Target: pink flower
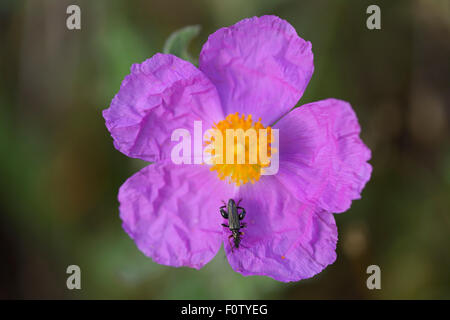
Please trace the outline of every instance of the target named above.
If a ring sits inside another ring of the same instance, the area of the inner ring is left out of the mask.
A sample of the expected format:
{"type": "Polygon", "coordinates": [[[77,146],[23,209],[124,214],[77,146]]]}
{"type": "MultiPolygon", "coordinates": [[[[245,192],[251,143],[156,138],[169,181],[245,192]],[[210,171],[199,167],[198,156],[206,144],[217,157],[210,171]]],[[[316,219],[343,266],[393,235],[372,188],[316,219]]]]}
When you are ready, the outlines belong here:
{"type": "Polygon", "coordinates": [[[371,176],[370,151],[359,138],[360,128],[356,116],[349,103],[334,99],[328,99],[304,105],[291,111],[301,97],[313,73],[313,56],[310,43],[300,38],[290,24],[274,15],[245,19],[230,27],[221,29],[210,35],[200,54],[199,68],[172,55],[158,54],[140,64],[133,65],[108,109],[103,112],[107,127],[113,137],[115,147],[127,156],[154,162],[131,177],[122,185],[119,192],[120,212],[124,228],[142,252],[158,263],[177,267],[186,266],[200,269],[215,256],[223,243],[229,262],[234,270],[245,275],[265,275],[280,281],[296,281],[314,276],[336,260],[337,230],[333,214],[347,211],[353,199],[359,199],[361,191],[371,176]],[[234,177],[229,173],[225,179],[218,179],[218,172],[229,172],[222,167],[213,169],[208,165],[174,164],[171,160],[171,150],[177,142],[171,141],[171,133],[179,127],[193,132],[194,121],[202,121],[204,131],[230,119],[236,113],[262,119],[259,125],[279,130],[279,172],[274,175],[257,176],[245,181],[246,172],[232,167],[244,177],[241,183],[228,183],[234,177]],[[232,250],[228,238],[231,230],[220,225],[224,222],[218,208],[230,198],[242,200],[241,204],[247,212],[245,219],[247,223],[240,247],[232,250]]]}

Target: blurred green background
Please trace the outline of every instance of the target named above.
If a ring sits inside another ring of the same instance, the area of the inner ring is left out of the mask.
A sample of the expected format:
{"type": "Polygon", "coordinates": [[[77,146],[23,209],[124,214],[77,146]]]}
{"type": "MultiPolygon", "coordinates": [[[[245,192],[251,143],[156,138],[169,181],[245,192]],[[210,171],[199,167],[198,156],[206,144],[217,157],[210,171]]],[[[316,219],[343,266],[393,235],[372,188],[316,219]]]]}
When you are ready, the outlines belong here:
{"type": "Polygon", "coordinates": [[[360,298],[365,299],[450,298],[450,168],[449,113],[450,0],[412,1],[340,1],[258,0],[70,1],[51,0],[1,1],[0,5],[0,187],[0,298],[39,298],[232,299],[251,299],[360,298]],[[301,103],[332,97],[350,101],[362,125],[362,138],[372,150],[373,174],[359,201],[355,201],[349,211],[336,217],[339,233],[337,261],[312,279],[286,284],[264,277],[244,277],[232,271],[222,251],[202,270],[161,266],[146,258],[122,229],[118,213],[117,190],[124,181],[146,164],[126,157],[115,150],[101,114],[109,104],[132,63],[141,62],[162,50],[166,38],[174,31],[187,25],[201,24],[201,34],[191,43],[190,52],[196,58],[208,35],[221,27],[228,26],[243,18],[265,14],[275,14],[289,21],[303,38],[312,42],[315,59],[315,72],[301,103]],[[66,8],[70,3],[81,6],[81,31],[69,31],[66,27],[66,8]],[[66,267],[71,264],[79,265],[82,271],[81,290],[66,289],[66,267]],[[382,289],[370,291],[366,286],[366,267],[372,264],[380,265],[382,289]],[[366,29],[366,7],[371,4],[380,5],[382,30],[366,29]]]}

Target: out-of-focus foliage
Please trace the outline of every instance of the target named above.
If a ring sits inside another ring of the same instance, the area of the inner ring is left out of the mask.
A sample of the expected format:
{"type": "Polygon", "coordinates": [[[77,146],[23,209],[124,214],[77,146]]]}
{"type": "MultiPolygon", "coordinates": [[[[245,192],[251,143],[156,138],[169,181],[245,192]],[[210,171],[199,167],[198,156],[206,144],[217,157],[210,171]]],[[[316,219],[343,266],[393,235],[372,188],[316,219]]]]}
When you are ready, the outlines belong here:
{"type": "Polygon", "coordinates": [[[193,38],[199,34],[200,30],[200,25],[195,25],[193,26],[188,26],[176,31],[169,36],[164,45],[163,53],[175,55],[194,64],[196,64],[197,59],[194,58],[189,54],[188,49],[190,43],[193,38]]]}
{"type": "Polygon", "coordinates": [[[250,298],[291,299],[312,298],[450,298],[450,171],[449,108],[450,5],[447,0],[377,1],[381,9],[382,30],[366,29],[366,9],[373,1],[219,0],[114,1],[110,0],[76,1],[82,12],[81,30],[66,30],[66,8],[73,1],[63,0],[0,1],[0,189],[0,251],[0,298],[250,298]],[[203,270],[160,266],[144,256],[122,229],[118,213],[117,191],[125,179],[147,164],[127,157],[115,150],[100,112],[107,107],[133,63],[141,62],[163,49],[165,41],[172,32],[189,25],[201,25],[201,32],[193,40],[188,54],[196,58],[208,35],[218,28],[230,25],[245,17],[274,13],[289,21],[303,38],[312,42],[315,59],[315,73],[300,103],[333,97],[351,102],[360,120],[363,139],[373,151],[373,175],[362,196],[348,212],[336,216],[339,231],[338,258],[334,264],[312,279],[286,285],[264,277],[244,277],[232,271],[222,250],[203,270]],[[66,267],[71,264],[80,265],[82,272],[82,290],[66,290],[66,267]],[[380,265],[382,275],[382,290],[369,291],[366,287],[366,267],[372,264],[380,265]]]}

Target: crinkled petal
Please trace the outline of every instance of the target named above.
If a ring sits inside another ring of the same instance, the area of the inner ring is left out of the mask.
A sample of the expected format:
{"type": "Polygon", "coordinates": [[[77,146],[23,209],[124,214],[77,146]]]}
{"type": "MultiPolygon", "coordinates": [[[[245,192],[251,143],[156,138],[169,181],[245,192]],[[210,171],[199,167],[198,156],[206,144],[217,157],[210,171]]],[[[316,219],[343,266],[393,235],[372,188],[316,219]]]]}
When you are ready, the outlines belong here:
{"type": "Polygon", "coordinates": [[[216,88],[203,73],[190,63],[172,55],[164,54],[157,54],[140,64],[134,64],[131,68],[131,72],[123,81],[119,91],[112,101],[110,107],[102,112],[106,121],[106,125],[114,140],[114,144],[117,149],[128,156],[152,162],[169,158],[171,149],[177,142],[171,142],[171,136],[174,130],[180,128],[187,129],[191,134],[195,120],[203,120],[203,132],[210,128],[214,121],[219,121],[224,118],[216,88]]]}
{"type": "Polygon", "coordinates": [[[147,166],[127,180],[121,187],[119,192],[120,214],[123,223],[123,227],[143,253],[158,263],[175,267],[186,266],[199,269],[211,260],[219,250],[222,240],[221,224],[222,219],[218,208],[222,205],[221,200],[232,197],[234,191],[232,187],[216,178],[206,165],[175,165],[168,161],[162,161],[157,163],[147,166]]]}
{"type": "Polygon", "coordinates": [[[334,262],[336,258],[337,228],[332,214],[319,210],[315,207],[301,203],[298,199],[289,192],[275,176],[265,176],[253,185],[246,184],[240,188],[236,199],[242,199],[240,206],[245,208],[247,215],[242,221],[247,223],[239,248],[231,248],[228,238],[231,233],[225,227],[223,233],[226,253],[230,264],[234,270],[244,275],[265,275],[284,282],[297,281],[311,277],[320,272],[328,265],[334,262]]]}
{"type": "Polygon", "coordinates": [[[311,43],[304,40],[298,36],[294,28],[287,22],[275,16],[263,16],[245,19],[232,26],[220,29],[211,35],[203,46],[200,56],[199,67],[211,80],[217,87],[225,114],[239,112],[253,115],[255,120],[261,116],[263,124],[269,125],[292,108],[298,101],[302,95],[313,73],[313,55],[311,49],[311,43]]]}
{"type": "Polygon", "coordinates": [[[314,204],[329,212],[339,213],[347,210],[351,205],[352,200],[360,198],[361,192],[371,175],[372,167],[367,161],[371,158],[371,152],[359,137],[360,129],[357,118],[350,104],[344,101],[333,99],[328,99],[304,105],[293,110],[276,124],[280,134],[279,156],[280,169],[277,176],[288,189],[298,197],[300,201],[314,204]]]}

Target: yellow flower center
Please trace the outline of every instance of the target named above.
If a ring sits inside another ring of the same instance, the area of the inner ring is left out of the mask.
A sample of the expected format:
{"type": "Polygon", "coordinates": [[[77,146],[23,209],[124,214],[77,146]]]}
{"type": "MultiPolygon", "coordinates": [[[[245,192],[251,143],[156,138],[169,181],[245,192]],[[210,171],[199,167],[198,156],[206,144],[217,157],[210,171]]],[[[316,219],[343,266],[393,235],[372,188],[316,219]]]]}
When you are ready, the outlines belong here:
{"type": "Polygon", "coordinates": [[[265,168],[270,165],[270,157],[275,150],[270,146],[272,139],[271,126],[265,127],[261,124],[261,118],[256,123],[252,119],[252,115],[245,116],[243,113],[241,117],[237,111],[235,114],[230,114],[223,120],[213,126],[212,130],[214,133],[205,144],[211,148],[206,150],[211,154],[211,171],[217,171],[218,177],[222,180],[229,180],[230,183],[234,183],[238,186],[249,182],[254,183],[258,181],[265,168]]]}

